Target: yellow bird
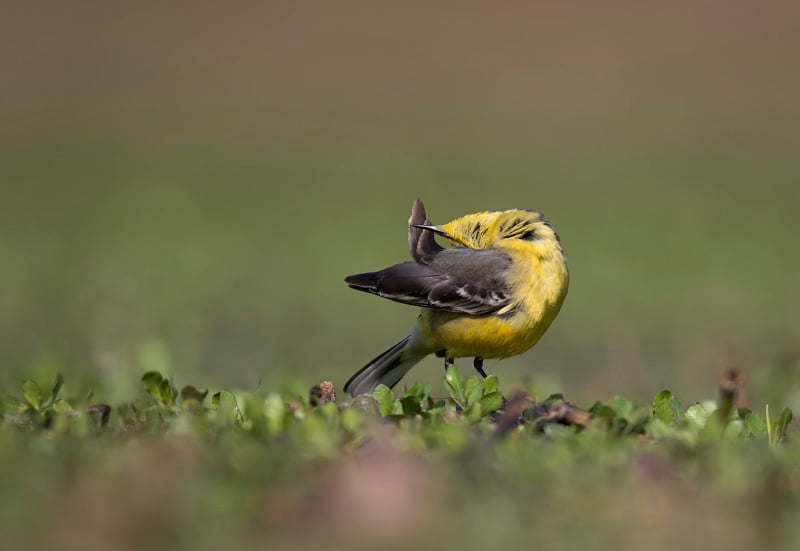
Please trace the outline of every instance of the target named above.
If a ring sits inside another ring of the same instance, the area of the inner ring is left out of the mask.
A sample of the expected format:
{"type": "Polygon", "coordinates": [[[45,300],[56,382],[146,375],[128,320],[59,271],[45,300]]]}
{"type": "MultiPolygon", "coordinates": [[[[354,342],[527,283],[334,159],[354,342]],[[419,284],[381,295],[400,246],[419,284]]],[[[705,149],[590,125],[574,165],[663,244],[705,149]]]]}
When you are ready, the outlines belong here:
{"type": "Polygon", "coordinates": [[[349,276],[345,280],[350,287],[403,303],[422,307],[416,325],[408,336],[371,361],[352,376],[343,389],[353,396],[373,391],[380,383],[392,387],[419,361],[431,353],[444,358],[446,367],[459,357],[474,357],[474,368],[484,377],[483,359],[510,357],[526,351],[537,342],[558,314],[568,290],[569,274],[566,261],[558,236],[549,223],[537,212],[519,209],[469,214],[443,225],[432,225],[427,219],[423,203],[417,198],[412,207],[408,236],[412,261],[395,265],[383,270],[349,276]],[[434,233],[450,240],[452,247],[444,249],[435,242],[434,233]]]}

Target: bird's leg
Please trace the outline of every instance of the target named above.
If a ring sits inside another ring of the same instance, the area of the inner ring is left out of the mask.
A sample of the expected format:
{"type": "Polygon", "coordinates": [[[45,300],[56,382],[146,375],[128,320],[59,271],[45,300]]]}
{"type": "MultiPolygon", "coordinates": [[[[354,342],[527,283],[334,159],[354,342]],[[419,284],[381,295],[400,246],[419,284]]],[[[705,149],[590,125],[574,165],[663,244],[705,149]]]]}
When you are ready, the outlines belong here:
{"type": "Polygon", "coordinates": [[[485,379],[487,378],[487,375],[483,369],[483,358],[479,357],[475,357],[474,359],[474,363],[473,364],[476,371],[485,379]]]}
{"type": "Polygon", "coordinates": [[[444,366],[445,372],[447,372],[448,368],[454,364],[454,359],[445,357],[444,366]]]}
{"type": "Polygon", "coordinates": [[[446,348],[441,350],[437,351],[436,350],[435,355],[440,358],[444,358],[444,368],[446,372],[448,368],[448,367],[452,365],[453,365],[454,361],[452,358],[448,358],[447,356],[447,352],[446,348]]]}

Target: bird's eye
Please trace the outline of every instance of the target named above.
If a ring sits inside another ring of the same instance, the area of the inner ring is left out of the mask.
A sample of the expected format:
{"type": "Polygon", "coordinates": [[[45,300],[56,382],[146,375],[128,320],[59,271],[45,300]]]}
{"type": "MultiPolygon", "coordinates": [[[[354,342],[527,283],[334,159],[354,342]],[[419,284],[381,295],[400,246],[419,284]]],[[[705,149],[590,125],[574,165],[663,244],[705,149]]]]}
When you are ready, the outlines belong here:
{"type": "Polygon", "coordinates": [[[531,241],[536,239],[537,238],[535,233],[536,232],[531,230],[524,233],[520,236],[520,239],[525,240],[531,241]]]}

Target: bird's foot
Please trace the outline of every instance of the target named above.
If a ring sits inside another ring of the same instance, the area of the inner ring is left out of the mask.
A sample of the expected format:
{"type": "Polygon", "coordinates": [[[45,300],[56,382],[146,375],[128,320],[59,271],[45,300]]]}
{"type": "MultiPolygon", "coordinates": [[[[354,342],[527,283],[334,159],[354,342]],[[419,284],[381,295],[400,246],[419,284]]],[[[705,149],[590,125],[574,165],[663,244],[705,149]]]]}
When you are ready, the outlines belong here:
{"type": "Polygon", "coordinates": [[[483,358],[479,357],[475,357],[474,360],[473,365],[476,371],[485,379],[487,378],[487,375],[483,369],[483,358]]]}

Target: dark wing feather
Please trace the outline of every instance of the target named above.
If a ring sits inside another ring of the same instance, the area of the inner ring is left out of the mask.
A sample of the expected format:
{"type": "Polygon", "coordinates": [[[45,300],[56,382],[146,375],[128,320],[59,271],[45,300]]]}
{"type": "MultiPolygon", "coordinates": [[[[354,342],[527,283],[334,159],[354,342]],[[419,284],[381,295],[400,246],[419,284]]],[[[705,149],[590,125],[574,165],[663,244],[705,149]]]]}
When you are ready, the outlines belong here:
{"type": "Polygon", "coordinates": [[[426,265],[410,262],[395,265],[380,271],[350,276],[345,280],[351,288],[367,292],[402,303],[423,307],[441,309],[452,312],[477,315],[492,313],[509,304],[508,292],[503,274],[510,264],[508,256],[497,250],[475,250],[460,248],[450,248],[438,254],[426,265]]]}

